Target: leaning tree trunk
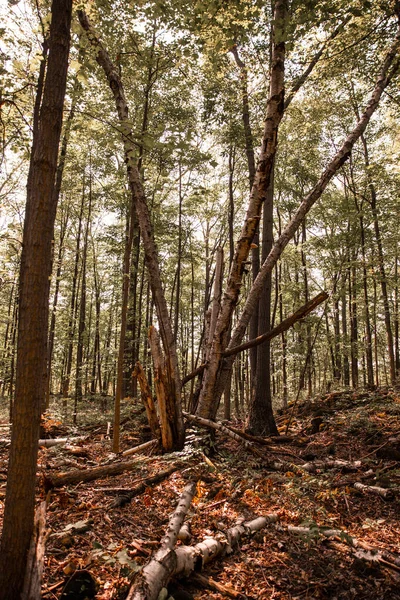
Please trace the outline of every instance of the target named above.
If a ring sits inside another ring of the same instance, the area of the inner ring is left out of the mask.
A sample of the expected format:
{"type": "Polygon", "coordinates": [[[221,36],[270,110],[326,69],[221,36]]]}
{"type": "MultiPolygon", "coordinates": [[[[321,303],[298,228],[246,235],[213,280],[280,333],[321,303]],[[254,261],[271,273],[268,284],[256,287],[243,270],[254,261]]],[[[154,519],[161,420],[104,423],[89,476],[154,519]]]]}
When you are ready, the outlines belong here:
{"type": "MultiPolygon", "coordinates": [[[[205,417],[213,417],[219,404],[215,402],[215,384],[219,372],[221,360],[221,354],[225,347],[233,313],[239,297],[242,278],[245,266],[254,236],[259,224],[261,210],[269,184],[274,157],[276,152],[278,128],[283,115],[284,101],[283,71],[284,67],[285,45],[284,38],[287,7],[285,0],[277,0],[274,13],[276,41],[273,48],[270,90],[262,147],[245,221],[236,249],[226,287],[213,341],[212,352],[210,360],[204,375],[198,410],[199,414],[205,417]]],[[[256,303],[246,324],[247,325],[256,307],[256,303]]]]}
{"type": "MultiPolygon", "coordinates": [[[[371,117],[377,108],[383,92],[399,69],[399,61],[395,61],[400,44],[400,29],[385,58],[374,89],[366,108],[353,131],[348,135],[342,146],[329,163],[316,185],[304,198],[293,216],[274,245],[269,255],[263,264],[249,294],[242,313],[230,340],[229,347],[238,345],[243,337],[252,314],[262,292],[264,280],[274,267],[289,242],[293,237],[307,213],[321,196],[329,183],[340,168],[348,159],[356,142],[364,132],[371,117]]],[[[252,213],[251,209],[254,205],[254,195],[252,194],[244,228],[237,247],[235,263],[229,278],[227,291],[224,296],[224,300],[214,341],[214,349],[212,359],[206,373],[205,381],[199,412],[202,416],[211,417],[215,415],[227,378],[231,371],[233,360],[222,362],[222,355],[224,348],[224,332],[230,316],[229,306],[232,302],[237,300],[240,280],[235,283],[236,277],[240,277],[240,268],[243,264],[240,259],[246,246],[246,236],[250,229],[254,230],[255,225],[249,224],[249,219],[258,220],[257,216],[252,213]]],[[[278,1],[275,6],[277,11],[280,4],[278,1]]],[[[280,119],[275,123],[277,128],[280,119]]],[[[270,157],[272,162],[274,154],[270,157]]],[[[261,170],[259,165],[257,173],[261,170]]]]}
{"type": "Polygon", "coordinates": [[[80,22],[87,34],[90,44],[96,49],[96,60],[103,69],[113,93],[120,122],[123,129],[123,141],[129,186],[134,200],[142,237],[147,269],[154,302],[156,308],[161,337],[165,354],[166,371],[168,383],[168,394],[169,414],[176,436],[173,442],[173,449],[182,449],[184,442],[184,429],[181,405],[181,385],[175,339],[169,316],[168,308],[163,290],[159,261],[146,199],[138,168],[134,158],[136,150],[132,128],[129,124],[129,113],[122,82],[117,69],[93,29],[85,13],[79,9],[78,14],[80,22]]]}
{"type": "Polygon", "coordinates": [[[20,595],[24,581],[28,551],[33,532],[38,442],[41,407],[45,396],[46,380],[47,343],[51,254],[56,208],[53,195],[61,128],[68,64],[72,0],[53,0],[48,65],[36,138],[33,143],[34,151],[28,180],[26,209],[20,272],[20,294],[15,401],[3,529],[0,550],[0,600],[16,600],[20,595]]]}

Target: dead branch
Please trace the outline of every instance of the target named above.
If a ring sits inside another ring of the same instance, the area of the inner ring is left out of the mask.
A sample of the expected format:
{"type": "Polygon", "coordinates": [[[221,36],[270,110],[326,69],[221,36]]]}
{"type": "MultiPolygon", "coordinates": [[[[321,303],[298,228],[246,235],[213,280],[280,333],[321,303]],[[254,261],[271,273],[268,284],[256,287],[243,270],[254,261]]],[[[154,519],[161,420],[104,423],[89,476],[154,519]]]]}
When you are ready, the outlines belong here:
{"type": "Polygon", "coordinates": [[[231,586],[220,584],[222,583],[218,582],[211,578],[199,573],[195,573],[191,575],[191,580],[192,582],[201,586],[207,588],[214,590],[230,598],[233,598],[239,600],[247,598],[242,594],[234,590],[231,586]]]}
{"type": "Polygon", "coordinates": [[[127,456],[139,453],[146,450],[156,448],[158,445],[158,439],[154,439],[129,449],[122,452],[122,456],[127,456]]]}
{"type": "Polygon", "coordinates": [[[325,291],[320,293],[301,307],[294,313],[268,332],[252,340],[224,351],[221,355],[225,358],[236,354],[245,350],[259,345],[269,340],[270,340],[286,331],[298,321],[302,319],[306,316],[329,297],[325,291]]]}
{"type": "Polygon", "coordinates": [[[386,500],[390,500],[394,498],[394,494],[392,490],[383,488],[376,486],[371,486],[363,484],[359,482],[353,484],[354,488],[363,492],[373,494],[381,497],[386,500]]]}
{"type": "Polygon", "coordinates": [[[181,463],[175,463],[169,467],[169,468],[159,472],[154,476],[145,478],[138,484],[133,488],[129,490],[117,490],[122,492],[112,503],[109,508],[114,508],[123,506],[129,503],[134,497],[139,495],[143,493],[147,488],[158,483],[159,483],[181,468],[181,463]]]}
{"type": "Polygon", "coordinates": [[[183,413],[184,417],[188,420],[201,426],[213,429],[219,431],[234,440],[241,443],[248,450],[259,457],[261,456],[260,451],[255,447],[253,443],[247,440],[243,437],[237,433],[236,433],[219,422],[211,421],[211,420],[184,412],[183,413]]]}
{"type": "Polygon", "coordinates": [[[205,363],[198,366],[195,370],[188,374],[183,378],[181,382],[182,386],[183,386],[190,381],[203,372],[205,368],[206,364],[205,363]]]}

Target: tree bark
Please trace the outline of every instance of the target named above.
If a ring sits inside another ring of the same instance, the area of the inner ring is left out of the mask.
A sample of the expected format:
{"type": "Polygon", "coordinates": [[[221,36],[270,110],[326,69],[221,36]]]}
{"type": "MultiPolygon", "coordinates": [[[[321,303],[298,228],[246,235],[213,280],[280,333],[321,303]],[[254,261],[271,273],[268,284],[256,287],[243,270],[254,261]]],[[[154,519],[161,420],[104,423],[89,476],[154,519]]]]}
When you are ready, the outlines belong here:
{"type": "Polygon", "coordinates": [[[149,212],[143,187],[137,165],[135,160],[136,148],[132,140],[132,128],[129,122],[129,113],[122,82],[119,76],[118,71],[93,29],[85,13],[79,9],[78,14],[80,22],[88,37],[90,44],[96,49],[96,60],[103,69],[113,93],[120,123],[125,155],[129,185],[137,212],[146,260],[146,264],[154,302],[156,308],[161,337],[166,358],[166,369],[168,381],[168,392],[174,405],[174,413],[173,417],[176,424],[175,432],[176,436],[173,441],[174,449],[182,449],[184,442],[184,431],[181,404],[181,385],[175,339],[163,290],[158,255],[153,233],[149,212]]]}
{"type": "MultiPolygon", "coordinates": [[[[395,60],[400,44],[400,32],[398,32],[385,58],[374,89],[366,108],[355,128],[347,137],[342,146],[329,163],[316,185],[306,196],[274,245],[268,257],[264,262],[247,298],[244,308],[234,331],[228,348],[239,344],[245,332],[255,306],[259,299],[265,277],[271,272],[282,253],[300,225],[305,216],[320,197],[329,183],[342,165],[348,160],[354,145],[366,129],[370,119],[377,108],[383,92],[399,68],[399,62],[395,60]]],[[[199,414],[213,416],[216,412],[224,387],[226,379],[231,370],[234,361],[230,360],[221,365],[221,355],[224,349],[223,344],[223,339],[219,333],[223,332],[223,323],[227,310],[224,302],[221,312],[220,324],[217,328],[215,339],[213,360],[207,370],[208,378],[203,395],[204,400],[199,408],[199,414]]],[[[231,302],[233,297],[231,293],[227,303],[231,302]]]]}
{"type": "MultiPolygon", "coordinates": [[[[199,400],[198,413],[205,417],[213,417],[219,402],[215,400],[215,385],[220,367],[221,353],[225,348],[233,312],[238,300],[243,273],[255,232],[259,223],[261,210],[270,179],[274,156],[276,152],[278,128],[283,115],[284,105],[284,68],[285,46],[285,25],[287,14],[287,7],[286,0],[277,0],[274,13],[275,27],[275,41],[272,59],[270,90],[261,152],[244,225],[236,247],[235,254],[226,286],[219,318],[217,323],[212,350],[212,355],[204,375],[203,384],[199,400]]],[[[246,328],[256,307],[255,302],[246,322],[246,328]]]]}
{"type": "Polygon", "coordinates": [[[48,68],[45,82],[36,138],[33,143],[34,152],[27,188],[27,198],[20,272],[20,294],[16,383],[13,427],[8,472],[4,519],[0,551],[0,600],[17,600],[21,592],[30,542],[33,532],[37,457],[41,408],[45,397],[49,300],[49,283],[51,263],[51,247],[54,231],[56,208],[53,196],[67,75],[72,5],[71,0],[53,0],[50,33],[48,68]]]}
{"type": "Polygon", "coordinates": [[[159,424],[156,409],[151,392],[151,390],[147,380],[146,375],[140,362],[137,360],[132,376],[138,379],[141,391],[141,396],[143,404],[146,410],[146,413],[150,428],[154,438],[159,439],[161,437],[159,424]]]}

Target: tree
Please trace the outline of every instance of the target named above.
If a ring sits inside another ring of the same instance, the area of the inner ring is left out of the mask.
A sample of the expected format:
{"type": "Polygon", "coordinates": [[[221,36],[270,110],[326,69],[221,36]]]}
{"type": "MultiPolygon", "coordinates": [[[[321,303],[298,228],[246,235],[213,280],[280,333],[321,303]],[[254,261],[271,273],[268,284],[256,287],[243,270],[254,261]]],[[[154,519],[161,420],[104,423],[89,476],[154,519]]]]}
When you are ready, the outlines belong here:
{"type": "Polygon", "coordinates": [[[32,145],[33,153],[27,187],[27,197],[20,274],[20,293],[15,397],[13,427],[8,471],[4,521],[0,552],[0,599],[7,600],[19,598],[22,590],[28,550],[33,529],[36,477],[36,468],[40,418],[46,391],[46,371],[49,300],[49,280],[51,272],[51,249],[56,211],[54,200],[54,187],[68,65],[72,0],[53,0],[47,70],[37,127],[32,145]]]}

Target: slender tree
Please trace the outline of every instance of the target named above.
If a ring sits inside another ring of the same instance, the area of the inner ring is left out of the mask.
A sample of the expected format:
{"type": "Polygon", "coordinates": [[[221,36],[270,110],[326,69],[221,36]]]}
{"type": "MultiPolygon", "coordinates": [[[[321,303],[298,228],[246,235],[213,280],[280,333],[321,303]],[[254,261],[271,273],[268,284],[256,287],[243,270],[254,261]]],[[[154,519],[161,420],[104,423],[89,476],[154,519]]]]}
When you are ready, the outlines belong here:
{"type": "Polygon", "coordinates": [[[72,0],[52,0],[48,66],[36,134],[33,144],[33,156],[27,184],[27,197],[20,274],[20,295],[14,418],[8,472],[4,519],[0,550],[0,599],[5,600],[15,600],[19,598],[23,587],[26,568],[27,554],[32,534],[35,498],[37,452],[41,409],[45,397],[49,300],[49,286],[51,263],[51,247],[53,238],[56,207],[54,200],[54,188],[68,65],[72,0]]]}

